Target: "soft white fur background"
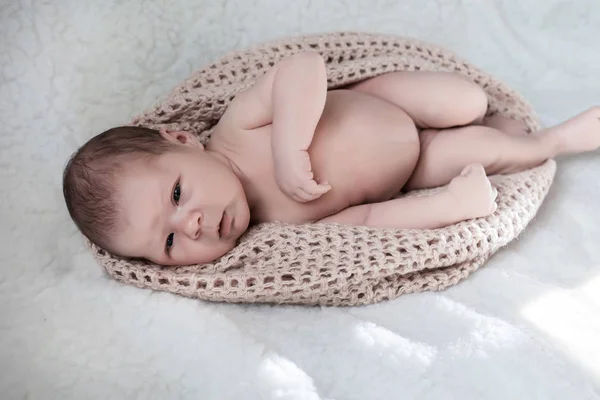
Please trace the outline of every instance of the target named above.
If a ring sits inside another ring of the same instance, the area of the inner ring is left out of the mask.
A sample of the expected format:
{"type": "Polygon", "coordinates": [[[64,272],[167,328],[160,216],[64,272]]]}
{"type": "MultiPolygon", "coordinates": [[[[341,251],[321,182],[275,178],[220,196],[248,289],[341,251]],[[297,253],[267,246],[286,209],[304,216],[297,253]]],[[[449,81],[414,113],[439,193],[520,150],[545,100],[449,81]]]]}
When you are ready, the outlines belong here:
{"type": "Polygon", "coordinates": [[[113,0],[1,0],[0,5],[0,220],[0,398],[7,399],[600,399],[600,153],[560,161],[556,182],[540,213],[525,234],[464,283],[446,292],[417,294],[364,308],[332,309],[211,304],[125,286],[108,279],[86,251],[66,212],[60,190],[61,172],[68,155],[94,133],[125,122],[197,68],[236,48],[287,35],[340,30],[356,30],[407,35],[442,44],[504,80],[527,97],[547,124],[556,123],[600,101],[600,2],[596,0],[455,1],[329,0],[171,0],[121,1],[113,0]]]}

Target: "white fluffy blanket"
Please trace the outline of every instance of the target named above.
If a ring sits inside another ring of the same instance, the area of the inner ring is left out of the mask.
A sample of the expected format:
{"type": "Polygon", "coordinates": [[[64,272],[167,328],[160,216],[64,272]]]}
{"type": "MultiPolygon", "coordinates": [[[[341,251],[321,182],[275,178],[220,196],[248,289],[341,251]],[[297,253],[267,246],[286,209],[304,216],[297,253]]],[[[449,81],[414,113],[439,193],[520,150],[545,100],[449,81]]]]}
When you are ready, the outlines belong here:
{"type": "Polygon", "coordinates": [[[374,306],[346,309],[227,305],[207,303],[121,285],[107,278],[87,253],[63,206],[60,184],[62,168],[69,154],[95,132],[126,121],[196,69],[232,49],[287,35],[340,30],[355,30],[408,35],[443,45],[509,83],[532,103],[546,124],[556,123],[600,101],[600,4],[597,0],[497,1],[275,0],[153,0],[139,1],[96,0],[14,1],[0,4],[0,222],[0,392],[3,399],[423,399],[598,399],[600,390],[600,154],[559,160],[557,180],[538,216],[523,235],[468,280],[445,292],[414,294],[374,306]]]}

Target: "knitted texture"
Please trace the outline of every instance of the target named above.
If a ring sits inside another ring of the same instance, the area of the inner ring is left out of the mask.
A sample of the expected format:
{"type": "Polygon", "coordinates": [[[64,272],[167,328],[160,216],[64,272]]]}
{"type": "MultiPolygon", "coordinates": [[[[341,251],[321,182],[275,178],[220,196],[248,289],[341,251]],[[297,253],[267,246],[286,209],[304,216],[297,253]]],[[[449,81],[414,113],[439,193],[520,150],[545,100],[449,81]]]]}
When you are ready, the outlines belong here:
{"type": "MultiPolygon", "coordinates": [[[[519,235],[536,214],[552,183],[556,168],[555,162],[550,160],[538,167],[494,180],[498,190],[498,209],[493,215],[434,230],[406,230],[353,227],[336,224],[312,224],[298,225],[267,223],[251,228],[232,251],[212,263],[185,267],[163,267],[143,262],[122,260],[94,245],[89,244],[97,260],[114,279],[128,284],[205,300],[239,303],[277,303],[339,306],[363,305],[396,298],[403,294],[424,291],[438,291],[458,283],[480,267],[496,252],[519,235]]],[[[525,121],[530,133],[539,129],[539,123],[528,104],[515,92],[499,81],[445,49],[410,38],[364,33],[331,33],[321,35],[293,37],[234,52],[195,73],[172,91],[162,102],[132,120],[131,124],[157,128],[164,127],[195,132],[203,142],[209,139],[213,128],[236,93],[250,85],[281,58],[307,49],[321,53],[326,60],[329,88],[334,88],[392,71],[409,70],[455,71],[469,77],[486,91],[489,99],[488,115],[497,114],[525,121]]],[[[414,191],[407,196],[423,195],[427,191],[414,191]]]]}

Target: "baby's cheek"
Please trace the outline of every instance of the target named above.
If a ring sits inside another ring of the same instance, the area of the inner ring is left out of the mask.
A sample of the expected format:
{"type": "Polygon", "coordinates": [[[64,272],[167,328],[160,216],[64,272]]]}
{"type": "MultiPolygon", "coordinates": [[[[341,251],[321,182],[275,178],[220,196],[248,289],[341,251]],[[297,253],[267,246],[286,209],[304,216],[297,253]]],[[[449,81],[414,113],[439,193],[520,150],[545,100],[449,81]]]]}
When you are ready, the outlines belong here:
{"type": "Polygon", "coordinates": [[[186,253],[185,265],[210,263],[216,260],[234,248],[235,242],[216,241],[212,240],[202,243],[202,241],[192,242],[190,247],[186,253]]]}

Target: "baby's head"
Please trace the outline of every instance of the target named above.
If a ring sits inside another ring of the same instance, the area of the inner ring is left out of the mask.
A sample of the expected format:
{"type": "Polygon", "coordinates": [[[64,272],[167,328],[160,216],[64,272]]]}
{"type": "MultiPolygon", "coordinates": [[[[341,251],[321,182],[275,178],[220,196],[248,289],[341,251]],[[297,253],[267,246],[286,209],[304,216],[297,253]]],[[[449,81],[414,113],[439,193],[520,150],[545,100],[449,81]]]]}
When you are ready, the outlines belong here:
{"type": "Polygon", "coordinates": [[[180,131],[154,130],[141,127],[118,127],[106,131],[91,139],[72,156],[65,169],[63,179],[63,191],[68,210],[77,227],[91,242],[116,255],[126,258],[141,258],[163,265],[188,265],[213,261],[232,249],[249,224],[249,210],[242,185],[230,160],[223,154],[206,149],[191,133],[180,131]]]}

